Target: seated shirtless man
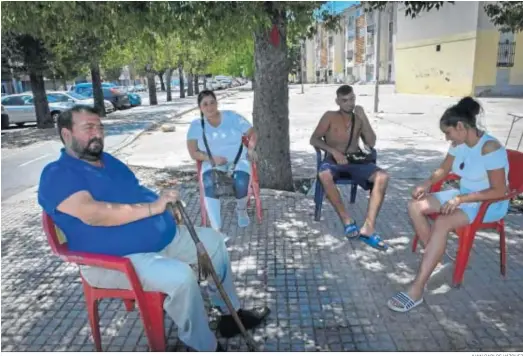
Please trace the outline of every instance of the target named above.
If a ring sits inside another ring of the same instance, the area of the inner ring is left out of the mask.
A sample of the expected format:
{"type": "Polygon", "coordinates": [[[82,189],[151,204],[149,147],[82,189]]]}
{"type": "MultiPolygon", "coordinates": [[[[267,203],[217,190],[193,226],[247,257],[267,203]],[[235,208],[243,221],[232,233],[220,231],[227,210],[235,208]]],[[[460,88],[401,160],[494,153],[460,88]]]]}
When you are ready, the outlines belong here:
{"type": "Polygon", "coordinates": [[[359,237],[371,246],[378,249],[386,249],[387,247],[375,230],[376,219],[384,198],[389,178],[387,173],[373,163],[348,163],[346,153],[353,153],[359,150],[358,142],[360,137],[366,145],[373,149],[376,142],[376,135],[362,107],[355,105],[356,97],[352,87],[348,85],[343,85],[336,90],[336,101],[340,109],[336,111],[327,111],[321,119],[310,140],[311,145],[326,152],[326,156],[320,167],[319,178],[325,190],[327,197],[336,210],[344,226],[344,234],[348,239],[359,237]],[[344,206],[339,192],[334,182],[339,177],[349,177],[365,190],[372,189],[368,206],[367,216],[361,230],[355,220],[351,218],[344,206]],[[353,137],[348,148],[352,124],[354,124],[353,137]]]}
{"type": "MultiPolygon", "coordinates": [[[[124,163],[107,153],[103,152],[104,140],[103,125],[98,114],[89,106],[76,106],[61,114],[57,122],[59,135],[64,145],[59,158],[45,167],[41,175],[37,201],[67,237],[69,250],[76,252],[83,252],[126,257],[130,259],[145,290],[165,293],[164,309],[177,325],[179,338],[187,345],[198,351],[223,351],[210,327],[195,274],[189,265],[197,263],[197,251],[186,226],[178,225],[167,207],[168,203],[174,203],[178,198],[177,191],[166,191],[159,195],[141,185],[133,173],[124,163]]],[[[224,242],[224,235],[210,228],[195,228],[209,255],[226,292],[247,330],[259,325],[269,312],[267,308],[249,311],[240,308],[240,302],[234,286],[228,252],[224,242]]],[[[125,275],[118,271],[82,266],[81,274],[90,285],[103,288],[129,289],[130,285],[125,275]]],[[[241,333],[212,281],[211,296],[213,303],[224,313],[217,327],[225,338],[241,333]]]]}

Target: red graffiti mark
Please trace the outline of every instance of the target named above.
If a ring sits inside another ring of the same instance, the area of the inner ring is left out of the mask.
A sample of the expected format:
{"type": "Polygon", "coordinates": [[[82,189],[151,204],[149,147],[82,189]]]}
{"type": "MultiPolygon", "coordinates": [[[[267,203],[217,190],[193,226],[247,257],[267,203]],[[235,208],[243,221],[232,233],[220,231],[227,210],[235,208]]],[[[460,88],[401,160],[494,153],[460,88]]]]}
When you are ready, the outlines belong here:
{"type": "Polygon", "coordinates": [[[270,43],[275,47],[279,46],[280,42],[280,39],[278,27],[274,24],[270,33],[270,43]]]}

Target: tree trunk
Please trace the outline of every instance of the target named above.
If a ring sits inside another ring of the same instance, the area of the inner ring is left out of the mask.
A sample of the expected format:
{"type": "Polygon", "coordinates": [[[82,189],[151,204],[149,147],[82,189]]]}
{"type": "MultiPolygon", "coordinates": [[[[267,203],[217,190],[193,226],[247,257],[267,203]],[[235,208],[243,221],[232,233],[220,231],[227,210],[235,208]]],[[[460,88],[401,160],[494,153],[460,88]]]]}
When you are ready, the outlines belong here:
{"type": "Polygon", "coordinates": [[[207,85],[207,79],[206,75],[204,75],[203,80],[203,90],[206,90],[207,88],[206,83],[207,85]]]}
{"type": "Polygon", "coordinates": [[[100,67],[98,62],[92,62],[91,65],[91,74],[93,89],[93,93],[95,108],[99,113],[102,118],[106,116],[105,110],[104,99],[104,94],[102,88],[101,80],[100,67]]]}
{"type": "Polygon", "coordinates": [[[193,77],[192,68],[189,72],[187,80],[188,82],[188,96],[192,96],[194,95],[193,86],[193,77]]]}
{"type": "Polygon", "coordinates": [[[165,91],[166,89],[163,76],[165,72],[165,70],[161,70],[163,71],[159,71],[157,74],[160,80],[161,87],[161,91],[165,91]]]}
{"type": "Polygon", "coordinates": [[[167,96],[166,100],[167,102],[171,102],[172,100],[171,83],[172,73],[172,68],[168,68],[166,71],[166,88],[167,96]]]}
{"type": "Polygon", "coordinates": [[[195,95],[198,95],[200,91],[199,88],[199,78],[198,74],[195,74],[194,77],[194,89],[195,95]]]}
{"type": "Polygon", "coordinates": [[[32,92],[34,97],[34,104],[37,121],[37,127],[42,129],[45,128],[50,128],[54,127],[54,123],[50,113],[49,106],[46,94],[44,81],[43,76],[30,68],[29,69],[29,74],[31,85],[32,92]]]}
{"type": "Polygon", "coordinates": [[[155,73],[151,70],[146,73],[148,85],[149,93],[149,97],[150,105],[156,105],[158,104],[156,92],[155,73]]]}
{"type": "Polygon", "coordinates": [[[178,67],[179,77],[179,82],[180,98],[185,98],[184,78],[183,75],[183,66],[181,63],[178,67]]]}
{"type": "Polygon", "coordinates": [[[273,45],[270,41],[270,30],[262,30],[255,33],[255,82],[253,113],[253,122],[258,138],[256,149],[259,158],[258,165],[260,185],[265,188],[288,191],[293,191],[293,181],[291,168],[289,126],[288,93],[288,71],[287,54],[285,14],[276,11],[272,13],[273,20],[277,25],[279,32],[279,43],[273,45]]]}
{"type": "Polygon", "coordinates": [[[68,91],[67,84],[67,83],[66,79],[62,79],[62,81],[63,87],[65,91],[68,91]]]}

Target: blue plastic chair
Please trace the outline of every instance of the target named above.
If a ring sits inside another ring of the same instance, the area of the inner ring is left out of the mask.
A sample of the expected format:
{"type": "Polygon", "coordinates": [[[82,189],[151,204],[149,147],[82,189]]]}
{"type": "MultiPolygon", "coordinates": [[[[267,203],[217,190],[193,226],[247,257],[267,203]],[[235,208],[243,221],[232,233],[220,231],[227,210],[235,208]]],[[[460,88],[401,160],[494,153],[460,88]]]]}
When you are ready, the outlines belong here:
{"type": "MultiPolygon", "coordinates": [[[[322,158],[322,151],[315,147],[317,159],[317,170],[315,190],[315,221],[319,221],[321,218],[321,213],[324,196],[325,195],[324,190],[319,178],[319,170],[321,163],[325,157],[326,153],[322,158]]],[[[353,204],[356,199],[358,185],[348,176],[342,176],[334,181],[336,185],[351,185],[350,203],[353,204]]],[[[374,163],[376,163],[377,157],[376,149],[372,149],[372,153],[374,156],[374,163]]]]}

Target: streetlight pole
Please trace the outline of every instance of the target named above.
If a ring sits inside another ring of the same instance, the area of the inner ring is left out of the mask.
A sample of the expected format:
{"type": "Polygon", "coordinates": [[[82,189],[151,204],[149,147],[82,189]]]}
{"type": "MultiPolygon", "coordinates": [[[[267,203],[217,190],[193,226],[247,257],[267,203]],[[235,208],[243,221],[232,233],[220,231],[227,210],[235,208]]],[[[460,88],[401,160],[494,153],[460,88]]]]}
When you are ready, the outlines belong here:
{"type": "Polygon", "coordinates": [[[380,62],[380,58],[381,36],[381,10],[377,10],[376,33],[376,39],[377,45],[376,43],[375,60],[375,67],[376,73],[375,78],[374,103],[374,113],[378,113],[379,105],[379,84],[380,62]]]}
{"type": "Polygon", "coordinates": [[[306,41],[302,40],[300,42],[300,66],[301,86],[301,94],[304,94],[304,52],[305,42],[306,41]]]}

